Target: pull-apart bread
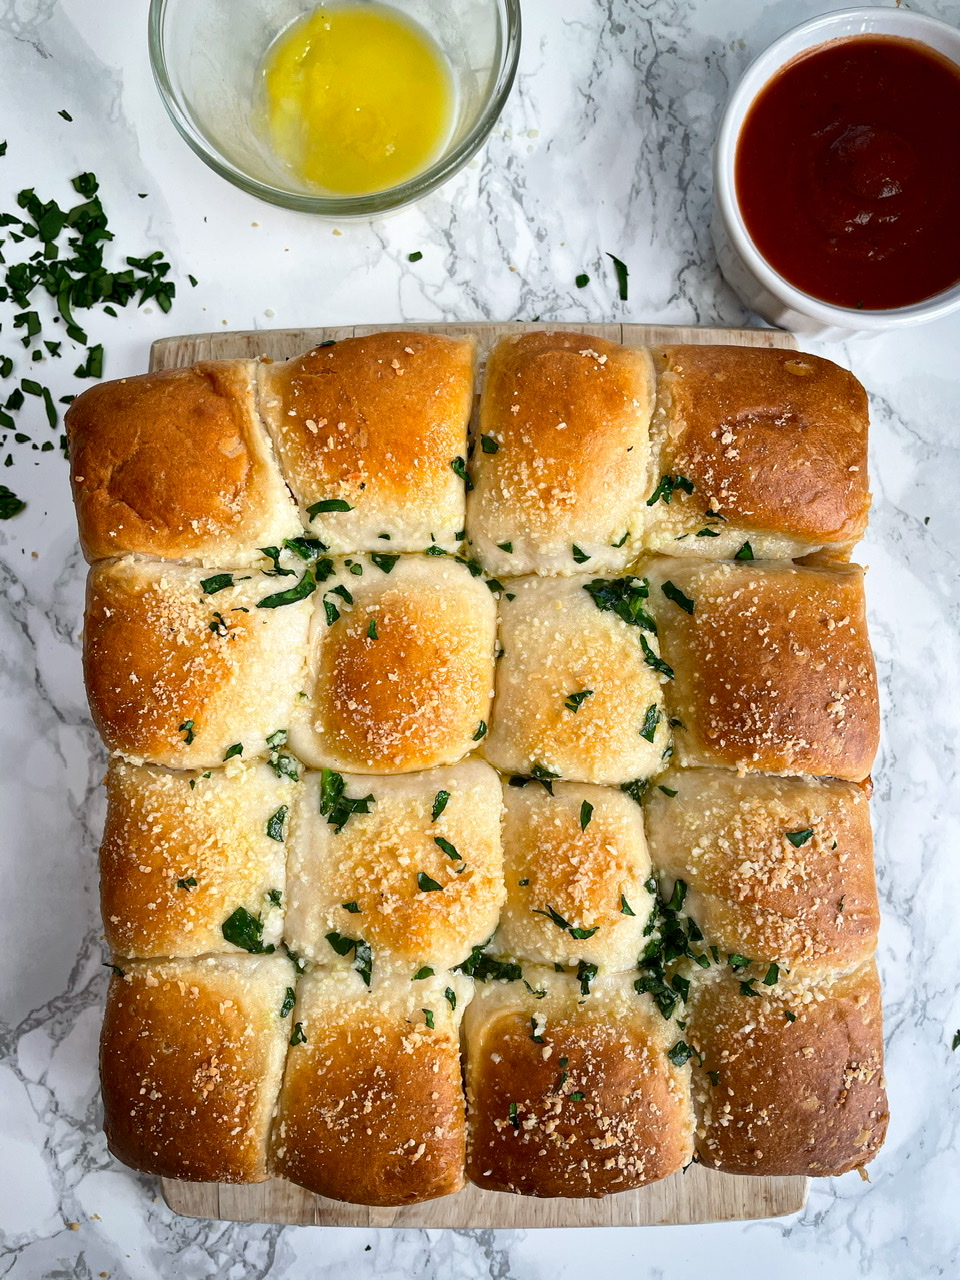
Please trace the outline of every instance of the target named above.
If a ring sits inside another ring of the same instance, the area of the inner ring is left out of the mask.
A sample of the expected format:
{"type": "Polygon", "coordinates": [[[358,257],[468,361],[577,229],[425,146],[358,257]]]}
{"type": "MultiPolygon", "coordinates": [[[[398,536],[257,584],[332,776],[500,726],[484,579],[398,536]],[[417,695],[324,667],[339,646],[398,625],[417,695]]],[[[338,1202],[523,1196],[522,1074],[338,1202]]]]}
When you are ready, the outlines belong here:
{"type": "Polygon", "coordinates": [[[593,1197],[638,1188],[697,1162],[728,1173],[827,1176],[865,1165],[878,1151],[886,1128],[869,776],[879,738],[876,676],[866,628],[862,570],[848,560],[868,514],[866,395],[850,374],[827,361],[790,351],[694,346],[631,349],[586,333],[532,331],[497,342],[476,388],[474,340],[392,330],[325,344],[284,363],[227,360],[98,386],[76,400],[67,417],[81,542],[91,563],[83,658],[92,714],[110,753],[100,875],[104,925],[113,965],[100,1054],[109,1149],[135,1169],[176,1178],[244,1183],[281,1175],[324,1197],[371,1205],[405,1205],[478,1187],[538,1197],[593,1197]]]}

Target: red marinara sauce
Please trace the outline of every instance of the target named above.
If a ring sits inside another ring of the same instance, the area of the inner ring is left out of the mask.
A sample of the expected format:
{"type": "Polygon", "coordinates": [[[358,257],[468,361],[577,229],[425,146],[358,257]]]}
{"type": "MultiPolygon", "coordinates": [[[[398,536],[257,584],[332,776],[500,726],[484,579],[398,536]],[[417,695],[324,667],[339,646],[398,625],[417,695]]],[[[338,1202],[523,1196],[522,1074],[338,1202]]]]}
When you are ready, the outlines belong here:
{"type": "Polygon", "coordinates": [[[960,282],[960,69],[921,43],[890,36],[853,36],[824,44],[796,57],[763,88],[747,114],[738,139],[735,169],[736,192],[746,227],[757,249],[776,271],[797,288],[821,300],[844,307],[883,310],[922,301],[960,282]]]}

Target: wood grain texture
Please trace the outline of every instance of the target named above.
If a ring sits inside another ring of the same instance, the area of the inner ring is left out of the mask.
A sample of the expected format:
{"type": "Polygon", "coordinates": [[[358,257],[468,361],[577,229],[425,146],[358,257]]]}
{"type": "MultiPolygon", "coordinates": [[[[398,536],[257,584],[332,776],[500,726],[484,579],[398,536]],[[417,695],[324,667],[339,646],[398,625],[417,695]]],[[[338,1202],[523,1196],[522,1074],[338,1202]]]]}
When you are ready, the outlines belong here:
{"type": "MultiPolygon", "coordinates": [[[[684,1224],[777,1217],[799,1211],[805,1204],[809,1180],[803,1177],[756,1177],[722,1174],[693,1165],[684,1172],[636,1191],[624,1192],[598,1200],[539,1200],[469,1187],[454,1196],[398,1209],[367,1208],[326,1199],[279,1179],[248,1186],[189,1183],[161,1178],[162,1196],[173,1211],[189,1217],[277,1224],[420,1228],[531,1228],[684,1224]]],[[[406,324],[225,332],[188,335],[157,340],[151,348],[150,370],[169,368],[201,360],[265,356],[274,360],[288,359],[320,343],[392,328],[476,336],[481,362],[501,335],[534,330],[572,330],[639,347],[664,343],[705,343],[797,349],[793,336],[778,330],[677,327],[629,324],[477,323],[453,324],[406,324]]]]}

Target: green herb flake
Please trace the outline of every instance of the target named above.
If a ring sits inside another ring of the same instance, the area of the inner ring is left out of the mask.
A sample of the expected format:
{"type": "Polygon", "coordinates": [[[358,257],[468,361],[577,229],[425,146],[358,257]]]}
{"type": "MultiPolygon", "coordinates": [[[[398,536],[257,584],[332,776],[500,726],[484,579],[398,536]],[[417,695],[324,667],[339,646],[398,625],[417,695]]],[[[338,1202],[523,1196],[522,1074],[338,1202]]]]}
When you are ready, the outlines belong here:
{"type": "Polygon", "coordinates": [[[663,717],[662,713],[656,704],[651,704],[646,711],[643,725],[640,731],[640,737],[653,744],[655,738],[656,730],[663,717]]]}
{"type": "Polygon", "coordinates": [[[345,794],[345,783],[341,774],[324,767],[321,771],[320,792],[320,812],[334,828],[335,834],[339,834],[350,818],[356,813],[369,814],[371,804],[375,802],[373,794],[360,798],[351,798],[345,794]]]}
{"type": "Polygon", "coordinates": [[[356,901],[351,901],[349,902],[345,902],[340,904],[343,909],[352,914],[357,914],[361,913],[361,909],[356,901]]]}
{"type": "Polygon", "coordinates": [[[786,839],[796,848],[800,848],[812,839],[813,833],[812,828],[804,829],[786,833],[786,839]]]}
{"type": "Polygon", "coordinates": [[[0,520],[12,519],[26,508],[26,503],[14,494],[7,486],[0,484],[0,520]]]}
{"type": "Polygon", "coordinates": [[[411,980],[414,981],[423,980],[435,975],[435,970],[426,964],[416,971],[411,980]]]}
{"type": "Polygon", "coordinates": [[[73,118],[71,114],[64,109],[62,109],[57,112],[65,121],[69,122],[73,122],[73,118]]]}
{"type": "Polygon", "coordinates": [[[582,995],[589,995],[591,984],[597,975],[599,970],[597,965],[581,960],[578,965],[576,977],[580,985],[580,991],[582,995]]]}
{"type": "Polygon", "coordinates": [[[673,582],[668,580],[661,585],[661,591],[666,598],[677,605],[691,616],[694,612],[695,605],[694,601],[684,594],[673,582]]]}
{"type": "Polygon", "coordinates": [[[590,554],[586,553],[574,543],[572,549],[572,555],[575,562],[581,564],[592,558],[590,554]]]}
{"type": "Polygon", "coordinates": [[[201,589],[205,594],[212,595],[234,585],[234,581],[232,573],[221,573],[205,579],[200,582],[201,589]]]}
{"type": "Polygon", "coordinates": [[[288,812],[288,805],[281,805],[277,810],[269,819],[266,825],[266,833],[268,837],[277,842],[284,842],[284,825],[288,812]]]}
{"type": "Polygon", "coordinates": [[[308,516],[311,521],[321,514],[339,512],[347,512],[354,509],[346,500],[333,498],[335,499],[322,499],[310,505],[306,508],[308,516]]]}
{"type": "Polygon", "coordinates": [[[422,892],[427,892],[442,891],[443,886],[433,879],[423,871],[417,873],[417,881],[418,889],[422,892]]]}
{"type": "Polygon", "coordinates": [[[234,757],[241,755],[243,751],[243,747],[242,743],[235,743],[228,747],[223,758],[225,762],[234,757]]]}
{"type": "Polygon", "coordinates": [[[508,1116],[509,1122],[514,1129],[519,1129],[518,1106],[516,1102],[510,1102],[508,1109],[508,1116]]]}
{"type": "Polygon", "coordinates": [[[587,698],[593,695],[594,690],[582,690],[584,691],[570,693],[566,698],[564,705],[565,709],[573,713],[577,713],[587,698]]]}
{"type": "Polygon", "coordinates": [[[719,1084],[720,1078],[720,1071],[707,1071],[707,1075],[712,1086],[716,1088],[719,1084]]]}
{"type": "Polygon", "coordinates": [[[331,931],[324,936],[336,953],[342,957],[354,952],[354,958],[352,964],[353,969],[358,972],[365,985],[369,988],[371,984],[372,970],[372,953],[369,943],[362,939],[356,939],[344,936],[335,931],[331,931]]]}
{"type": "Polygon", "coordinates": [[[654,620],[646,611],[643,606],[649,595],[649,584],[646,580],[631,576],[618,579],[595,579],[584,585],[584,589],[591,597],[599,610],[613,612],[623,621],[655,635],[657,630],[654,620]]]}
{"type": "Polygon", "coordinates": [[[780,972],[777,963],[771,962],[766,974],[762,980],[763,985],[768,986],[774,986],[779,980],[780,972]]]}
{"type": "Polygon", "coordinates": [[[428,1008],[423,1008],[422,1011],[425,1017],[425,1022],[428,1029],[433,1030],[435,1029],[434,1014],[432,1010],[428,1008]]]}
{"type": "Polygon", "coordinates": [[[513,545],[512,541],[509,541],[497,544],[498,548],[510,555],[513,551],[513,545]]]}
{"type": "Polygon", "coordinates": [[[658,784],[658,788],[662,793],[670,798],[674,798],[678,795],[678,791],[661,784],[658,784]]]}
{"type": "Polygon", "coordinates": [[[385,574],[389,574],[393,569],[400,557],[398,554],[385,553],[379,552],[373,552],[370,556],[371,561],[385,574]]]}
{"type": "Polygon", "coordinates": [[[293,1032],[289,1041],[290,1046],[295,1046],[307,1043],[307,1037],[304,1031],[302,1022],[297,1021],[294,1026],[293,1032]]]}
{"type": "Polygon", "coordinates": [[[435,796],[431,813],[431,821],[436,822],[443,812],[450,798],[450,793],[445,790],[439,790],[435,796]]]}
{"type": "Polygon", "coordinates": [[[580,273],[575,278],[575,284],[578,289],[585,288],[590,282],[590,276],[585,273],[580,273]]]}
{"type": "Polygon", "coordinates": [[[620,790],[629,796],[638,805],[642,805],[642,798],[648,786],[648,780],[644,779],[636,779],[620,785],[620,790]]]}
{"type": "Polygon", "coordinates": [[[414,263],[422,260],[424,254],[420,251],[414,251],[408,254],[408,262],[414,263]]]}
{"type": "Polygon", "coordinates": [[[186,745],[192,744],[195,738],[194,726],[195,722],[192,720],[187,720],[178,726],[178,731],[185,734],[184,741],[186,745]]]}
{"type": "Polygon", "coordinates": [[[270,954],[276,949],[272,944],[264,946],[262,939],[263,933],[263,924],[259,916],[254,916],[245,908],[240,906],[221,925],[222,935],[226,941],[241,949],[254,954],[270,954]]]}
{"type": "MultiPolygon", "coordinates": [[[[534,763],[531,768],[531,777],[542,785],[549,795],[554,796],[553,786],[553,782],[559,778],[560,774],[551,771],[538,763],[534,763]]],[[[511,778],[511,785],[517,785],[513,781],[511,778]]],[[[525,783],[520,783],[519,785],[525,785],[525,783]]]]}
{"type": "Polygon", "coordinates": [[[182,889],[189,892],[193,888],[197,887],[198,880],[193,876],[182,878],[177,880],[176,885],[177,889],[182,889]]]}
{"type": "Polygon", "coordinates": [[[457,1005],[457,998],[456,993],[453,988],[447,987],[444,992],[444,995],[450,1005],[451,1010],[455,1010],[457,1005]]]}
{"type": "Polygon", "coordinates": [[[628,916],[635,917],[636,914],[630,906],[623,893],[621,893],[620,902],[620,913],[628,916]]]}
{"type": "Polygon", "coordinates": [[[483,434],[480,439],[482,452],[493,455],[498,452],[500,445],[498,441],[490,434],[483,434]]]}
{"type": "Polygon", "coordinates": [[[667,1053],[666,1057],[676,1066],[681,1067],[687,1063],[692,1055],[692,1051],[685,1041],[679,1039],[667,1053]]]}
{"type": "Polygon", "coordinates": [[[379,638],[377,631],[376,618],[371,617],[369,621],[366,634],[369,639],[374,640],[378,640],[379,638]]]}
{"type": "Polygon", "coordinates": [[[465,483],[466,491],[470,492],[474,486],[467,470],[466,462],[460,455],[451,460],[450,465],[455,474],[465,483]]]}
{"type": "Polygon", "coordinates": [[[654,652],[642,633],[639,638],[644,660],[647,665],[667,679],[674,679],[674,672],[671,666],[654,652]]]}
{"type": "Polygon", "coordinates": [[[679,912],[682,908],[686,895],[687,889],[687,885],[685,881],[678,878],[675,882],[671,896],[667,904],[667,910],[674,912],[679,912]]]}
{"type": "Polygon", "coordinates": [[[473,741],[479,741],[487,734],[487,725],[485,721],[481,720],[477,729],[472,738],[473,741]]]}
{"type": "Polygon", "coordinates": [[[279,1015],[281,1019],[285,1019],[292,1011],[295,1006],[296,998],[295,989],[292,987],[286,987],[284,999],[280,1009],[279,1015]]]}
{"type": "Polygon", "coordinates": [[[284,591],[270,595],[259,601],[256,607],[260,609],[271,609],[280,607],[306,599],[316,590],[317,580],[312,570],[308,568],[296,585],[284,591]]]}
{"type": "Polygon", "coordinates": [[[754,553],[751,545],[749,541],[745,541],[735,554],[734,559],[740,561],[750,561],[754,560],[754,553]]]}
{"type": "Polygon", "coordinates": [[[628,299],[628,282],[629,272],[626,264],[620,259],[613,254],[608,252],[606,256],[610,258],[613,263],[616,274],[618,289],[618,296],[620,300],[625,301],[628,299]]]}
{"type": "Polygon", "coordinates": [[[651,495],[646,501],[646,506],[653,506],[662,500],[667,506],[671,503],[673,496],[678,490],[689,496],[693,494],[695,486],[689,478],[679,474],[663,474],[651,495]]]}
{"type": "Polygon", "coordinates": [[[591,821],[594,811],[594,806],[585,800],[581,803],[579,819],[581,831],[584,831],[591,821]]]}
{"type": "Polygon", "coordinates": [[[577,1102],[578,1101],[585,1101],[585,1093],[582,1091],[575,1091],[568,1094],[569,1100],[577,1102]]]}
{"type": "Polygon", "coordinates": [[[462,861],[461,856],[454,845],[443,837],[436,836],[433,841],[442,851],[447,857],[454,861],[462,861]]]}
{"type": "Polygon", "coordinates": [[[709,537],[710,538],[716,538],[720,536],[718,532],[710,528],[705,527],[696,532],[695,536],[699,538],[709,537]]]}

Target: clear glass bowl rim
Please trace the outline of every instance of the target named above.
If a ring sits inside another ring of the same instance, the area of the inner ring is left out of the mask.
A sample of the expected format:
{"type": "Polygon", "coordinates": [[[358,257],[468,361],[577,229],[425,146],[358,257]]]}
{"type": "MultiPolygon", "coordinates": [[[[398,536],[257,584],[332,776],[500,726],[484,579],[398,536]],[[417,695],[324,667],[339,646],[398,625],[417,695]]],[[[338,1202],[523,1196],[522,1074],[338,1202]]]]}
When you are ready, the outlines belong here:
{"type": "Polygon", "coordinates": [[[486,104],[469,132],[453,150],[408,181],[382,191],[356,196],[330,197],[293,192],[255,179],[220,155],[197,128],[181,105],[167,71],[163,39],[164,23],[169,0],[151,0],[149,12],[149,56],[154,79],[166,110],[178,132],[196,154],[219,175],[251,195],[288,209],[332,217],[375,216],[410,203],[438,187],[467,163],[483,144],[500,115],[515,79],[521,43],[521,21],[520,0],[498,0],[505,18],[496,77],[486,104]]]}

